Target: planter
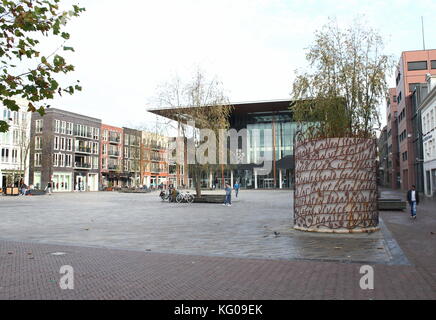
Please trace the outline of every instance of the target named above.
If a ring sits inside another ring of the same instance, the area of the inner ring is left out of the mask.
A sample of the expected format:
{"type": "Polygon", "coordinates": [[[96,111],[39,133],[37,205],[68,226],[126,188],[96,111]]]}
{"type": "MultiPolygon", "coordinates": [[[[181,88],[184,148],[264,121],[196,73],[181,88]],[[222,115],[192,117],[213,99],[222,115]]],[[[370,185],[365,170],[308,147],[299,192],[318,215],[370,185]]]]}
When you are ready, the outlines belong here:
{"type": "Polygon", "coordinates": [[[18,196],[19,194],[19,189],[17,188],[6,188],[6,195],[11,196],[18,196]]]}
{"type": "Polygon", "coordinates": [[[335,233],[373,232],[379,230],[379,224],[376,155],[376,139],[347,138],[329,138],[297,142],[295,149],[295,162],[296,168],[294,210],[294,228],[301,231],[335,233]]]}

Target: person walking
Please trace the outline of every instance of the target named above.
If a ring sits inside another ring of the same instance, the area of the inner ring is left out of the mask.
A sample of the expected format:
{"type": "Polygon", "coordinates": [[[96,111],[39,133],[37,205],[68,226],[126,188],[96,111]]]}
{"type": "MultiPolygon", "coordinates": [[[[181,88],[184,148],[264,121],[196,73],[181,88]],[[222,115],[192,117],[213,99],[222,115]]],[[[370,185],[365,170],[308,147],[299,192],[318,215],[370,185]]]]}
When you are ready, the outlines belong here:
{"type": "Polygon", "coordinates": [[[238,182],[237,181],[234,185],[235,194],[236,198],[238,198],[238,194],[239,192],[240,186],[238,182]]]}
{"type": "Polygon", "coordinates": [[[419,195],[417,191],[416,190],[416,186],[414,185],[412,185],[412,189],[407,192],[407,201],[408,201],[411,208],[411,219],[416,219],[417,213],[417,206],[419,203],[419,195]]]}
{"type": "Polygon", "coordinates": [[[231,199],[232,189],[229,184],[226,184],[225,187],[226,194],[225,201],[223,205],[227,206],[231,206],[232,205],[231,203],[231,199]]]}
{"type": "Polygon", "coordinates": [[[52,193],[52,183],[50,180],[47,184],[46,189],[45,189],[48,193],[50,196],[52,193]]]}

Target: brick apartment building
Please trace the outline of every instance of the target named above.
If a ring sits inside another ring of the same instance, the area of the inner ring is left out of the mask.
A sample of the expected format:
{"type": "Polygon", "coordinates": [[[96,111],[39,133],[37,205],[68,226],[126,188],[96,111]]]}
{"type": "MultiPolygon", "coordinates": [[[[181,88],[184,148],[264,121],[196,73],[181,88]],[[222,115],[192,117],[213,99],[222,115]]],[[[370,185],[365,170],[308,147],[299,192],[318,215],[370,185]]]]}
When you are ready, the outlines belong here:
{"type": "Polygon", "coordinates": [[[127,177],[123,170],[123,139],[124,129],[104,124],[102,124],[101,131],[101,183],[103,187],[123,187],[127,182],[127,177]]]}
{"type": "Polygon", "coordinates": [[[142,133],[141,150],[141,168],[142,184],[148,186],[157,186],[161,184],[166,185],[173,183],[169,173],[168,156],[168,138],[161,135],[143,131],[142,133]]]}
{"type": "Polygon", "coordinates": [[[400,188],[400,181],[401,179],[399,171],[400,161],[399,153],[398,130],[398,110],[396,88],[389,88],[389,96],[387,104],[387,154],[386,175],[387,185],[393,189],[397,189],[400,188]]]}
{"type": "Polygon", "coordinates": [[[38,189],[44,189],[48,182],[53,182],[53,192],[87,191],[99,191],[100,157],[100,136],[101,120],[58,109],[51,108],[46,110],[46,114],[42,117],[37,113],[32,113],[31,128],[32,146],[30,152],[30,183],[38,189]]]}
{"type": "Polygon", "coordinates": [[[141,156],[141,149],[142,131],[137,130],[128,128],[123,128],[124,135],[123,136],[123,170],[127,177],[126,186],[130,187],[139,186],[141,183],[141,172],[140,168],[141,156]]]}
{"type": "MultiPolygon", "coordinates": [[[[408,190],[413,185],[417,185],[417,162],[422,161],[417,156],[415,149],[416,138],[414,134],[414,124],[413,119],[417,117],[416,112],[414,112],[412,95],[415,91],[416,87],[421,83],[426,83],[426,74],[436,74],[436,50],[421,50],[417,51],[407,51],[402,53],[396,72],[396,92],[398,123],[398,139],[399,147],[398,151],[399,159],[399,166],[398,171],[393,173],[393,177],[398,176],[400,177],[399,183],[402,190],[408,190]]],[[[394,149],[394,141],[391,141],[392,149],[394,149]]],[[[395,161],[393,161],[393,168],[395,172],[395,161]]]]}

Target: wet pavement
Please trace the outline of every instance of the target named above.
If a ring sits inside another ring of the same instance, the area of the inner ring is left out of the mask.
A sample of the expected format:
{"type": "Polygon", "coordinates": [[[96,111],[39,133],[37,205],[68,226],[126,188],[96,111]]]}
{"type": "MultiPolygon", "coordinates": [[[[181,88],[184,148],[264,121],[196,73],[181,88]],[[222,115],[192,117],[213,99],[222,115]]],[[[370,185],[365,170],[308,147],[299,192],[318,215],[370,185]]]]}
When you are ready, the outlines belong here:
{"type": "Polygon", "coordinates": [[[239,199],[233,199],[233,207],[227,207],[217,204],[172,204],[160,201],[158,194],[82,193],[56,194],[52,196],[32,197],[0,197],[0,239],[14,241],[92,247],[101,247],[163,253],[241,258],[254,258],[278,260],[302,260],[350,262],[397,265],[408,265],[409,261],[398,244],[382,220],[380,232],[369,234],[352,234],[348,235],[304,233],[292,229],[292,192],[287,190],[279,191],[246,191],[242,190],[239,199]]]}

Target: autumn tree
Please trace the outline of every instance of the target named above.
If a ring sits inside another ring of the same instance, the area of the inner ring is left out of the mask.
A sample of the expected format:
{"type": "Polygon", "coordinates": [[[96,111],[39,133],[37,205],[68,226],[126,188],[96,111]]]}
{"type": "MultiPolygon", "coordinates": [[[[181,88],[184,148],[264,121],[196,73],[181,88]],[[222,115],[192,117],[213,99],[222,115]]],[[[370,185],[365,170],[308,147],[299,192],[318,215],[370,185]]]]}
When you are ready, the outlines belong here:
{"type": "MultiPolygon", "coordinates": [[[[195,163],[189,163],[187,168],[195,186],[197,196],[201,196],[201,177],[203,173],[208,173],[211,171],[216,171],[219,167],[219,160],[221,149],[215,150],[216,161],[205,163],[200,162],[197,155],[212,157],[212,150],[206,148],[203,155],[202,145],[208,142],[210,137],[202,135],[202,130],[197,129],[207,129],[216,137],[216,148],[221,144],[220,137],[220,130],[227,130],[229,127],[229,119],[232,108],[226,95],[221,82],[215,78],[209,79],[202,70],[197,70],[190,81],[185,82],[177,77],[161,86],[158,93],[158,105],[161,110],[160,114],[165,117],[174,120],[177,134],[186,142],[184,151],[177,150],[183,154],[196,159],[195,163]],[[187,147],[188,142],[193,147],[194,151],[187,147]]],[[[168,122],[168,126],[172,122],[168,122]]]]}
{"type": "MultiPolygon", "coordinates": [[[[42,116],[49,105],[47,101],[63,93],[73,94],[77,90],[82,90],[78,83],[62,87],[57,79],[60,74],[67,74],[74,71],[74,66],[68,63],[60,52],[65,51],[75,51],[72,47],[65,45],[71,36],[65,29],[66,24],[71,18],[79,16],[85,9],[75,5],[69,10],[62,10],[60,6],[60,0],[0,0],[0,23],[1,27],[0,38],[0,102],[13,112],[20,109],[16,99],[22,98],[28,101],[27,112],[39,112],[42,116]],[[58,41],[59,45],[53,52],[41,53],[42,40],[58,41]]],[[[6,132],[9,127],[8,123],[0,120],[0,132],[6,132]]]]}
{"type": "Polygon", "coordinates": [[[347,29],[340,28],[335,20],[331,19],[322,29],[316,32],[314,42],[308,49],[306,56],[309,65],[308,72],[297,72],[292,91],[294,103],[291,108],[293,112],[295,120],[306,125],[305,135],[320,137],[374,137],[374,127],[379,127],[379,106],[386,101],[387,91],[386,73],[392,69],[393,63],[392,57],[384,53],[384,41],[377,31],[362,24],[359,20],[355,20],[347,29]]]}

